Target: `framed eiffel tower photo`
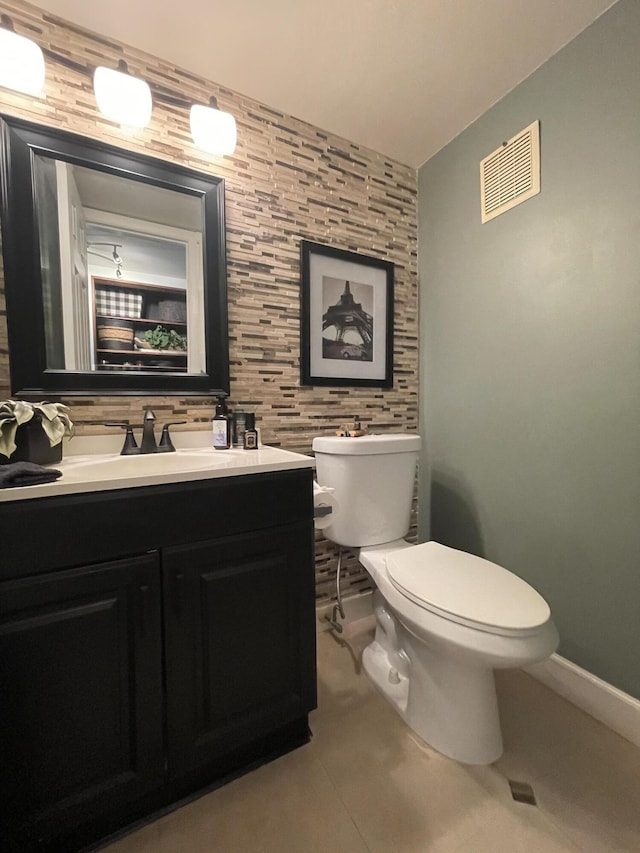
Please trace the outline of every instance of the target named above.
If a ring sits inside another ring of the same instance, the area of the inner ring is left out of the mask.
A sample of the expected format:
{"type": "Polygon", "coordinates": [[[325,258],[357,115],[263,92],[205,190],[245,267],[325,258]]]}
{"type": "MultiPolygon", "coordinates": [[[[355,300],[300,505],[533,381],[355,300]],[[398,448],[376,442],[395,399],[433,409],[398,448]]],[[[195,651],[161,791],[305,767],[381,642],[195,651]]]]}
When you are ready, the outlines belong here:
{"type": "Polygon", "coordinates": [[[389,261],[303,240],[300,245],[301,259],[301,385],[366,386],[389,388],[393,386],[393,363],[394,265],[389,261]]]}

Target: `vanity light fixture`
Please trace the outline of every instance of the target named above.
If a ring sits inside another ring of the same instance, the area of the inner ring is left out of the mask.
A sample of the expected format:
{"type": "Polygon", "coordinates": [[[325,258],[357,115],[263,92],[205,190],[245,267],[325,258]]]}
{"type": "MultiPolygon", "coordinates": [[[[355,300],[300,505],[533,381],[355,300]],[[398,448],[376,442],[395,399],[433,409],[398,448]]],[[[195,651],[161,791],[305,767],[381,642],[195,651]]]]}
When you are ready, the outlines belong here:
{"type": "Polygon", "coordinates": [[[7,15],[3,13],[0,17],[0,86],[9,89],[22,93],[34,96],[40,96],[44,87],[45,75],[45,67],[44,58],[41,48],[33,41],[14,32],[13,20],[7,15]]]}
{"type": "Polygon", "coordinates": [[[146,81],[130,74],[126,62],[120,59],[116,70],[105,66],[93,68],[47,48],[42,49],[34,41],[15,33],[12,19],[4,13],[0,17],[0,86],[33,96],[40,96],[44,87],[45,75],[45,59],[61,64],[75,72],[89,76],[93,73],[94,91],[98,108],[105,117],[125,127],[143,129],[150,121],[154,99],[159,102],[190,109],[190,126],[194,144],[200,149],[218,156],[229,155],[234,152],[237,140],[236,121],[232,114],[219,109],[216,98],[211,96],[208,107],[200,104],[192,105],[183,97],[154,84],[153,90],[146,81]]]}
{"type": "Polygon", "coordinates": [[[199,105],[192,105],[190,111],[190,128],[195,145],[201,149],[215,155],[229,155],[233,153],[236,147],[237,135],[236,123],[234,117],[229,113],[219,109],[216,98],[211,96],[209,106],[199,105]]]}
{"type": "Polygon", "coordinates": [[[134,128],[145,128],[151,119],[152,101],[150,86],[145,81],[129,74],[126,62],[121,59],[118,63],[118,71],[102,66],[97,67],[94,74],[94,90],[97,104],[100,111],[105,117],[122,125],[134,128]]]}

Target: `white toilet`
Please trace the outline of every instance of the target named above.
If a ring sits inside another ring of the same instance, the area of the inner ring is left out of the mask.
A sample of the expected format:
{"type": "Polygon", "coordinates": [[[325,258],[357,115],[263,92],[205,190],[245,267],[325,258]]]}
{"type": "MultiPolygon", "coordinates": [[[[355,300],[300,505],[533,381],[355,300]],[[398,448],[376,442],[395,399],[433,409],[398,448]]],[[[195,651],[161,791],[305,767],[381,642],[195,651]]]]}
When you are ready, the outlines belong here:
{"type": "Polygon", "coordinates": [[[377,622],[375,640],[364,650],[363,665],[368,676],[418,735],[440,752],[459,761],[472,764],[489,764],[503,753],[493,669],[517,667],[545,659],[556,649],[559,637],[546,602],[531,586],[510,572],[486,560],[430,541],[416,546],[401,539],[408,531],[420,437],[406,433],[356,437],[319,437],[313,440],[318,485],[333,488],[338,511],[323,533],[338,545],[353,549],[375,583],[374,604],[377,622]]]}

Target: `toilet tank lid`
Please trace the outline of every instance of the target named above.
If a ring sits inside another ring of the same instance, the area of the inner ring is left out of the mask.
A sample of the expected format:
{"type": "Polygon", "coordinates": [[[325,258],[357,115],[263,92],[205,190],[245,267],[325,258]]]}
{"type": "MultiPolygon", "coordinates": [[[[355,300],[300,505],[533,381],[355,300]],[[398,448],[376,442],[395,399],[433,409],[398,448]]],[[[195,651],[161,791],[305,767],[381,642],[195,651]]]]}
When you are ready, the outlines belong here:
{"type": "Polygon", "coordinates": [[[396,434],[369,435],[357,437],[327,436],[317,437],[313,439],[312,447],[315,452],[330,454],[357,455],[368,455],[413,452],[419,451],[421,444],[420,435],[406,433],[396,434]]]}

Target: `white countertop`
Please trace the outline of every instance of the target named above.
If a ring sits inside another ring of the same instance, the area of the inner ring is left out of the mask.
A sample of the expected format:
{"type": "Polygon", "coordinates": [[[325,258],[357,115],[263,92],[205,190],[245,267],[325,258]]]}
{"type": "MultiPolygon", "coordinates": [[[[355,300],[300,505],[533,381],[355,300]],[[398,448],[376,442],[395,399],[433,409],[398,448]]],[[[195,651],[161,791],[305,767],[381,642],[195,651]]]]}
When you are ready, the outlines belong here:
{"type": "MultiPolygon", "coordinates": [[[[200,446],[192,433],[185,446],[175,452],[128,456],[120,456],[118,452],[70,454],[65,447],[65,457],[62,462],[49,466],[62,471],[62,476],[54,482],[40,485],[0,489],[0,502],[13,501],[70,494],[102,491],[170,483],[184,482],[314,467],[316,463],[312,457],[268,446],[261,446],[256,450],[231,449],[227,450],[215,450],[210,446],[200,446]]],[[[92,443],[87,438],[84,443],[76,442],[76,449],[83,449],[92,443]]],[[[104,442],[97,441],[92,446],[105,447],[104,442]]],[[[177,432],[174,441],[180,444],[177,432]]]]}

